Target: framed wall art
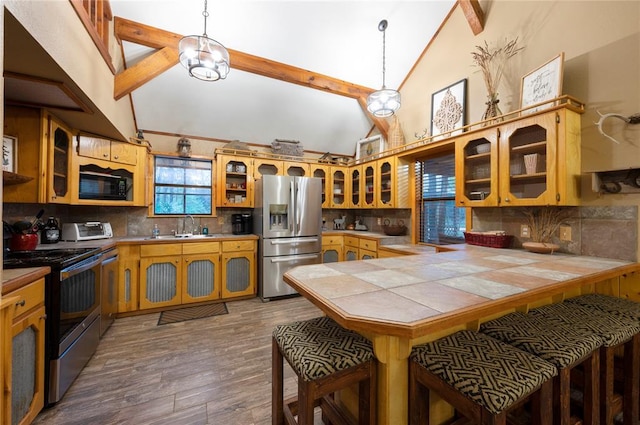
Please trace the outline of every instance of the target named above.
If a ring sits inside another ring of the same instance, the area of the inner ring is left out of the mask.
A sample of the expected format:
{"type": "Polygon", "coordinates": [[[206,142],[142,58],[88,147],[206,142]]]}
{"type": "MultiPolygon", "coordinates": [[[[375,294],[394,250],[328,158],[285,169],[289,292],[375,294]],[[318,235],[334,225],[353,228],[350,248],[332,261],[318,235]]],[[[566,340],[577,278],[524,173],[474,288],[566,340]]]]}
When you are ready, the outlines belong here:
{"type": "Polygon", "coordinates": [[[453,135],[463,132],[461,128],[466,124],[466,93],[467,79],[463,79],[432,94],[431,105],[431,136],[436,136],[446,134],[447,137],[453,135]]]}
{"type": "Polygon", "coordinates": [[[2,167],[3,171],[13,172],[17,172],[17,154],[18,150],[16,137],[3,135],[3,144],[2,167]]]}
{"type": "Polygon", "coordinates": [[[561,53],[541,66],[535,69],[522,77],[521,90],[521,108],[526,108],[532,105],[541,104],[541,105],[531,108],[524,112],[527,114],[553,106],[553,102],[545,103],[543,102],[554,99],[561,95],[562,87],[564,52],[561,53]]]}
{"type": "Polygon", "coordinates": [[[356,145],[356,160],[371,156],[381,152],[385,150],[386,143],[384,139],[381,135],[376,135],[363,139],[359,140],[356,145]]]}

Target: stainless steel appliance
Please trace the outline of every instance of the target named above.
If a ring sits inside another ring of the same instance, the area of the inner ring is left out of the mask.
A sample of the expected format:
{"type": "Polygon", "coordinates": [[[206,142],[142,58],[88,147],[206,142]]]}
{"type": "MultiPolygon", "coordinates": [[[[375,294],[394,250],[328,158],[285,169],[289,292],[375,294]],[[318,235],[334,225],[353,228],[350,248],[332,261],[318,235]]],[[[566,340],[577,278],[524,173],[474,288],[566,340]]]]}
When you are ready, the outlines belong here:
{"type": "Polygon", "coordinates": [[[114,235],[110,223],[92,222],[86,222],[84,223],[63,223],[62,228],[62,235],[61,239],[67,241],[83,241],[101,239],[110,238],[114,235]]]}
{"type": "Polygon", "coordinates": [[[93,171],[81,171],[79,173],[79,193],[78,195],[80,199],[111,200],[127,200],[127,194],[130,188],[127,183],[127,178],[122,176],[93,171]]]}
{"type": "Polygon", "coordinates": [[[251,234],[252,232],[252,215],[247,213],[243,213],[239,214],[232,214],[231,218],[232,230],[232,234],[238,235],[251,234]]]}
{"type": "Polygon", "coordinates": [[[322,191],[322,180],[316,178],[267,175],[256,181],[255,188],[254,232],[260,236],[259,249],[259,281],[258,294],[264,300],[298,293],[283,281],[283,273],[296,266],[321,263],[322,191]]]}
{"type": "Polygon", "coordinates": [[[4,269],[43,266],[48,266],[52,269],[45,282],[45,308],[47,317],[45,331],[45,404],[50,405],[59,401],[96,350],[100,338],[101,278],[101,270],[102,256],[99,248],[69,248],[26,251],[17,251],[9,252],[4,260],[4,269]]]}

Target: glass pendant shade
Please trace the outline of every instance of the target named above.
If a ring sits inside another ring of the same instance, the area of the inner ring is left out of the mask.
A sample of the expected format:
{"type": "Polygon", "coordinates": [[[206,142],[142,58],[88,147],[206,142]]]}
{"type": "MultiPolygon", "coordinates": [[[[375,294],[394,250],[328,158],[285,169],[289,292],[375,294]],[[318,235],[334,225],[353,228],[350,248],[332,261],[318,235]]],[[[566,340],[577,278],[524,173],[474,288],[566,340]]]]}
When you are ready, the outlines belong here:
{"type": "Polygon", "coordinates": [[[229,72],[229,54],[225,47],[213,39],[204,36],[190,35],[182,38],[179,43],[179,62],[188,70],[190,75],[200,80],[207,81],[216,81],[220,79],[225,79],[229,72]]]}
{"type": "Polygon", "coordinates": [[[388,23],[386,20],[381,20],[377,29],[383,33],[382,54],[382,88],[370,94],[367,98],[367,108],[370,113],[376,117],[388,117],[393,115],[401,106],[401,98],[400,93],[396,90],[385,88],[386,60],[386,40],[385,33],[388,23]]]}
{"type": "Polygon", "coordinates": [[[367,110],[373,115],[377,117],[388,117],[393,115],[401,106],[401,97],[399,92],[391,89],[387,89],[383,87],[383,88],[370,94],[367,98],[367,110]]]}

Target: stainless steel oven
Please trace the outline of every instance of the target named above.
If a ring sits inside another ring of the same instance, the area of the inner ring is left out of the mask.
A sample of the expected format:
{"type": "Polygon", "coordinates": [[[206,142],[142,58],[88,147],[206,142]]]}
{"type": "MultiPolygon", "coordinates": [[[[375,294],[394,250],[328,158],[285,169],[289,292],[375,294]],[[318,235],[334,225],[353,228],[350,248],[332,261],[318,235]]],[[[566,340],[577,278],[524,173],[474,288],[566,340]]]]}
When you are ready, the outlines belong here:
{"type": "Polygon", "coordinates": [[[47,316],[45,331],[45,404],[48,406],[59,401],[96,350],[100,335],[101,281],[101,270],[102,256],[99,248],[81,248],[79,249],[55,249],[9,252],[4,260],[4,268],[12,268],[48,266],[52,269],[45,281],[45,308],[47,316]]]}

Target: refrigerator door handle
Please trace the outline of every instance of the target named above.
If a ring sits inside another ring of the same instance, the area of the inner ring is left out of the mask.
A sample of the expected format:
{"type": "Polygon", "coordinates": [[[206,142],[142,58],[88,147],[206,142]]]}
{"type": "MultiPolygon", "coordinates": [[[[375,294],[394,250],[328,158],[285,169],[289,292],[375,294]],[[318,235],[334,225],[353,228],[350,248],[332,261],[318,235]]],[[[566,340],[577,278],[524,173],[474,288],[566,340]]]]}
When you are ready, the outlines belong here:
{"type": "Polygon", "coordinates": [[[296,217],[295,217],[297,213],[296,208],[295,201],[296,203],[295,193],[294,182],[293,179],[290,183],[290,208],[291,210],[289,216],[288,214],[289,220],[289,231],[295,233],[295,228],[294,228],[296,217]]]}
{"type": "Polygon", "coordinates": [[[270,259],[271,263],[290,262],[296,262],[301,260],[316,259],[318,258],[318,254],[312,254],[308,255],[298,255],[294,256],[278,257],[270,259]]]}
{"type": "Polygon", "coordinates": [[[271,245],[289,245],[305,243],[314,243],[318,242],[318,238],[307,238],[303,239],[279,239],[270,241],[271,245]]]}

